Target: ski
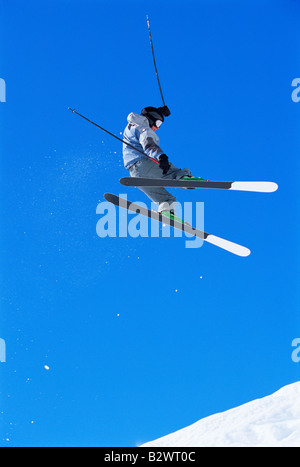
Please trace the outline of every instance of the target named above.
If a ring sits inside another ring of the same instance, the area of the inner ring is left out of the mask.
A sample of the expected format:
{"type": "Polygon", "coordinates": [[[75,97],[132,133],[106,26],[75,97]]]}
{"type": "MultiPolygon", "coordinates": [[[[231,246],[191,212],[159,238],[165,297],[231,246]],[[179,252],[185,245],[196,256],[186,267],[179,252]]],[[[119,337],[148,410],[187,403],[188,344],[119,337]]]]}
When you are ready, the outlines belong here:
{"type": "Polygon", "coordinates": [[[276,183],[272,182],[231,181],[206,181],[202,179],[193,177],[189,178],[184,178],[179,180],[173,179],[165,179],[130,177],[125,177],[120,180],[121,185],[137,187],[147,186],[178,187],[188,189],[206,188],[207,189],[219,189],[241,191],[260,192],[269,193],[274,192],[278,189],[278,185],[276,183]]]}
{"type": "Polygon", "coordinates": [[[139,205],[117,196],[106,192],[104,196],[107,201],[115,205],[152,219],[188,233],[231,253],[242,257],[246,257],[250,255],[251,251],[247,248],[240,245],[216,236],[199,230],[182,221],[170,218],[154,210],[150,210],[139,205]]]}

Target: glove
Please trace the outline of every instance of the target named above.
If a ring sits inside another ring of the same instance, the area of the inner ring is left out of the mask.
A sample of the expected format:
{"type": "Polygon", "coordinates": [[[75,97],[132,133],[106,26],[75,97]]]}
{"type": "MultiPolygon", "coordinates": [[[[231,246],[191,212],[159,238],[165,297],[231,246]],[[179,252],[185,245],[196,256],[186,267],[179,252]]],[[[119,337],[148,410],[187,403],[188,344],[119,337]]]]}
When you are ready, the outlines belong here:
{"type": "Polygon", "coordinates": [[[164,107],[159,107],[158,110],[160,110],[165,117],[167,117],[171,115],[171,111],[170,110],[167,106],[162,106],[164,107]]]}
{"type": "Polygon", "coordinates": [[[171,166],[169,162],[168,157],[166,154],[162,154],[159,159],[159,166],[162,171],[163,171],[163,175],[166,175],[169,170],[171,166]]]}

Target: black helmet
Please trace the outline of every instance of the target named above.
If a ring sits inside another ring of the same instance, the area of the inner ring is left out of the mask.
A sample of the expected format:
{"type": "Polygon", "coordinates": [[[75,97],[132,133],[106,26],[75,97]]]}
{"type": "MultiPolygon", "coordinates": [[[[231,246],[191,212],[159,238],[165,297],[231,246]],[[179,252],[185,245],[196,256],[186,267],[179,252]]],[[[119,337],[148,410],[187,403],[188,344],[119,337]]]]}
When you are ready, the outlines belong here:
{"type": "Polygon", "coordinates": [[[149,106],[151,107],[146,107],[142,110],[141,114],[145,116],[148,119],[150,126],[155,126],[159,127],[160,125],[161,124],[156,125],[157,121],[164,122],[164,118],[166,115],[166,117],[170,115],[170,112],[167,106],[156,108],[157,107],[153,107],[149,106]]]}
{"type": "Polygon", "coordinates": [[[164,122],[164,116],[161,111],[157,108],[149,106],[150,107],[146,107],[142,110],[141,114],[147,118],[151,127],[154,126],[159,126],[155,124],[158,122],[156,121],[164,122]]]}

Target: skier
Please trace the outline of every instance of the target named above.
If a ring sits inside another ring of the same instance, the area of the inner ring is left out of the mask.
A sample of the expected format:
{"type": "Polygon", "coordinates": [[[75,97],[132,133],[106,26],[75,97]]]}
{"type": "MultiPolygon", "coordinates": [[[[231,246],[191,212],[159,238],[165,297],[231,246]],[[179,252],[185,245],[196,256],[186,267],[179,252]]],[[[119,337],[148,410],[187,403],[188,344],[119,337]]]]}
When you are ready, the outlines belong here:
{"type": "MultiPolygon", "coordinates": [[[[169,162],[168,156],[164,152],[159,145],[160,142],[156,132],[161,126],[165,119],[164,117],[171,115],[167,106],[157,108],[155,107],[145,107],[140,114],[131,112],[127,118],[128,124],[125,129],[123,135],[124,142],[123,145],[123,155],[125,168],[129,170],[131,177],[161,178],[168,179],[180,179],[187,176],[190,177],[191,173],[189,169],[179,169],[169,162]],[[145,156],[138,151],[145,152],[145,156]],[[130,147],[126,143],[131,145],[130,147]]],[[[159,205],[159,212],[168,215],[175,215],[176,205],[176,198],[172,195],[163,187],[139,187],[153,202],[159,205]]]]}

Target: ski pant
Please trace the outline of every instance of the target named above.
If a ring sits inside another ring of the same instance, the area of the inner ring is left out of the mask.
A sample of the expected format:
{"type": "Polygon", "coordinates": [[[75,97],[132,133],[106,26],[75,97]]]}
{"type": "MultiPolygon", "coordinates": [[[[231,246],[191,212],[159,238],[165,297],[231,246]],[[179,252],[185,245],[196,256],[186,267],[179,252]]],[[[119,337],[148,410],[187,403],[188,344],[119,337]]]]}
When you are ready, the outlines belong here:
{"type": "MultiPolygon", "coordinates": [[[[129,169],[131,177],[170,179],[179,179],[185,176],[191,176],[191,173],[189,169],[179,169],[172,164],[166,175],[163,175],[162,171],[157,164],[150,159],[145,158],[137,162],[129,169]]],[[[176,209],[176,198],[172,195],[163,187],[139,187],[139,189],[149,197],[151,201],[159,205],[159,212],[166,210],[176,209]]]]}

